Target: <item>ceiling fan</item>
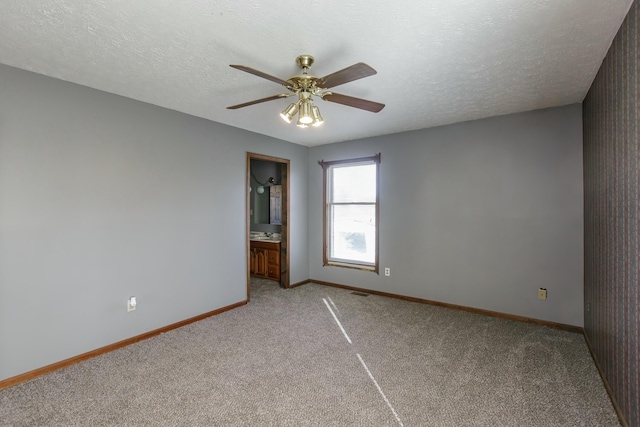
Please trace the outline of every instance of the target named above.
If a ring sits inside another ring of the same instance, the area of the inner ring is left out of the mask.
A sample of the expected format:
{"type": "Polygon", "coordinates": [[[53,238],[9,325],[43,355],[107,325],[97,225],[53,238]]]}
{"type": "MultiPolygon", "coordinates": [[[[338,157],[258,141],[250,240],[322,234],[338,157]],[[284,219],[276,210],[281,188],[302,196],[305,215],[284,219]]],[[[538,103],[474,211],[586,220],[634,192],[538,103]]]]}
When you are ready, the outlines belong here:
{"type": "Polygon", "coordinates": [[[249,67],[241,65],[229,65],[232,67],[277,83],[285,87],[290,92],[275,95],[227,107],[227,109],[237,109],[264,102],[293,96],[297,96],[298,100],[287,107],[280,115],[289,124],[298,113],[297,125],[304,128],[311,126],[320,126],[324,121],[317,106],[313,104],[312,96],[317,96],[324,100],[377,113],[384,108],[384,104],[358,98],[329,91],[329,89],[356,80],[373,75],[377,73],[373,68],[366,64],[361,62],[320,78],[307,73],[314,61],[313,55],[301,55],[296,58],[297,65],[302,69],[302,73],[285,80],[279,78],[249,67]]]}

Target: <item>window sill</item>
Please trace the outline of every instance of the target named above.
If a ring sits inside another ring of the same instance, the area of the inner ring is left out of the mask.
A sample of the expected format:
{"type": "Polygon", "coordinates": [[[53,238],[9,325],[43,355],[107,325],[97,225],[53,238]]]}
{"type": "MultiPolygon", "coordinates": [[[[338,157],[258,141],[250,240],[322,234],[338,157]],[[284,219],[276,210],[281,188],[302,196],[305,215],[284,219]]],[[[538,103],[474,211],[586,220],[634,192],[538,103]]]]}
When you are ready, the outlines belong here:
{"type": "Polygon", "coordinates": [[[326,262],[325,261],[324,266],[340,267],[354,269],[364,271],[373,272],[379,274],[377,266],[373,265],[358,264],[346,262],[336,261],[330,260],[326,262]]]}

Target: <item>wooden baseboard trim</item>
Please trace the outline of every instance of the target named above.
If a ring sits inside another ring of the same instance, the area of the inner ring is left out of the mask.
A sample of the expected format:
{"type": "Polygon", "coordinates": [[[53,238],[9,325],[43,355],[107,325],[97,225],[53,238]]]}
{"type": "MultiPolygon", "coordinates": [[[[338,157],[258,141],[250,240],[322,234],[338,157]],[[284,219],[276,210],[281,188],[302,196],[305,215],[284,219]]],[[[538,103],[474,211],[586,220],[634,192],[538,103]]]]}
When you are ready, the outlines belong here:
{"type": "Polygon", "coordinates": [[[611,387],[606,377],[601,365],[596,357],[591,344],[585,330],[583,335],[592,358],[603,382],[606,390],[620,422],[623,427],[629,427],[624,415],[614,395],[611,387]]]}
{"type": "Polygon", "coordinates": [[[106,346],[72,357],[10,378],[0,381],[0,391],[38,377],[64,368],[87,360],[121,348],[189,324],[233,309],[247,304],[247,299],[212,311],[147,332],[106,346]]]}
{"type": "Polygon", "coordinates": [[[437,306],[478,314],[488,315],[487,316],[506,319],[526,323],[549,327],[555,329],[563,330],[575,333],[584,334],[583,328],[581,327],[526,317],[476,308],[447,303],[396,294],[372,290],[339,284],[311,279],[310,281],[317,284],[334,287],[387,297],[437,306]]]}
{"type": "Polygon", "coordinates": [[[308,279],[300,282],[299,282],[290,285],[289,288],[293,288],[301,286],[312,282],[310,281],[312,280],[308,279]]]}

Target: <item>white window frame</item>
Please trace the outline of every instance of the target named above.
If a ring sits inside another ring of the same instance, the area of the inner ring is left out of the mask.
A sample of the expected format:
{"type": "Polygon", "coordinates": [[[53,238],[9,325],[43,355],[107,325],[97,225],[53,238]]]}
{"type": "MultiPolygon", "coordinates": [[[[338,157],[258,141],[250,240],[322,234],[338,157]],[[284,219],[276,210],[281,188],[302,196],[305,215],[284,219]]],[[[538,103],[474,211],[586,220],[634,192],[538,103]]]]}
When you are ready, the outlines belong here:
{"type": "Polygon", "coordinates": [[[348,268],[352,268],[379,273],[379,230],[380,226],[379,207],[380,181],[380,153],[373,156],[367,157],[325,162],[321,160],[319,163],[323,169],[323,266],[335,266],[348,268]],[[335,258],[331,256],[332,218],[331,213],[333,205],[375,205],[375,261],[370,263],[359,260],[335,258]],[[374,203],[368,202],[346,202],[338,203],[332,201],[332,172],[337,167],[344,167],[365,165],[376,164],[376,194],[374,203]]]}

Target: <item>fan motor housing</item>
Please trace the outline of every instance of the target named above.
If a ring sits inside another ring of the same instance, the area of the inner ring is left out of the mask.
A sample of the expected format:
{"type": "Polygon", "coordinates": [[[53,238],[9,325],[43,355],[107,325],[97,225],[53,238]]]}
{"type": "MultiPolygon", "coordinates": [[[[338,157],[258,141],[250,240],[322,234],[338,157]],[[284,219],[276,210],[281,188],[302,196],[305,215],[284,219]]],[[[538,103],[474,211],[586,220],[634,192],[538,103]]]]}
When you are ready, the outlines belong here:
{"type": "Polygon", "coordinates": [[[298,75],[292,77],[287,80],[293,83],[293,90],[300,89],[316,89],[316,84],[317,77],[306,74],[298,75]]]}

